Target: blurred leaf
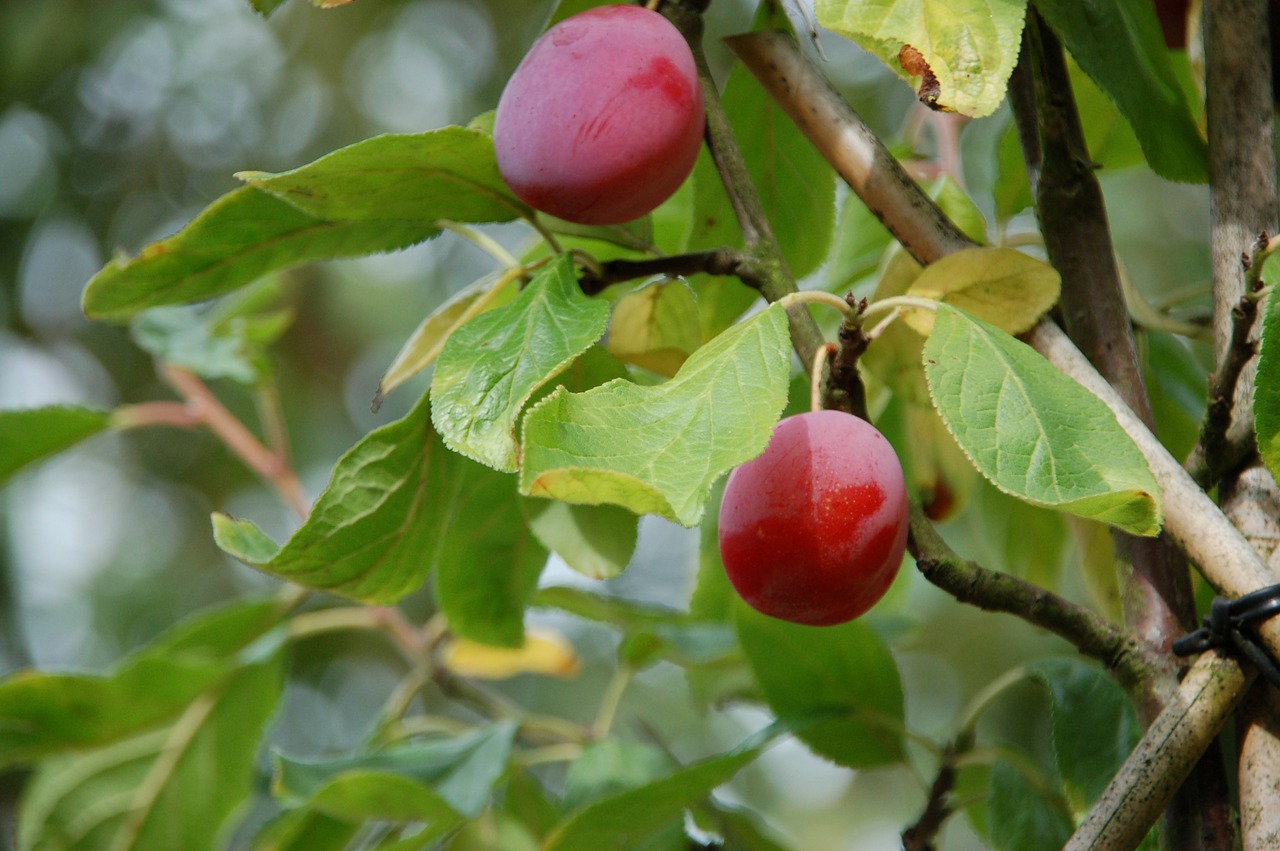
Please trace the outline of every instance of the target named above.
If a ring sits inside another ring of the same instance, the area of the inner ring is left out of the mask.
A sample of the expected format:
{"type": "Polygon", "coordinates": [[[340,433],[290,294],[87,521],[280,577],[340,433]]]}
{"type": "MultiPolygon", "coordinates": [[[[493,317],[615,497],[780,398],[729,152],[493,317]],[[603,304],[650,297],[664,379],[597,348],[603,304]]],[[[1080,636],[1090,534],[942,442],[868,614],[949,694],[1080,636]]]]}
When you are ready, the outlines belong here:
{"type": "Polygon", "coordinates": [[[1016,124],[1010,122],[998,141],[996,151],[996,173],[993,189],[997,222],[1004,223],[1019,213],[1034,206],[1023,151],[1016,124]]]}
{"type": "MultiPolygon", "coordinates": [[[[929,396],[922,363],[924,338],[904,322],[894,321],[885,327],[860,359],[860,363],[878,380],[883,383],[904,402],[915,404],[929,404],[929,396]]],[[[921,272],[922,267],[904,251],[895,249],[886,264],[872,299],[872,303],[888,298],[904,295],[921,272]]]]}
{"type": "MultiPolygon", "coordinates": [[[[952,436],[935,408],[926,404],[905,404],[903,413],[908,451],[900,453],[909,486],[918,496],[928,517],[937,523],[951,518],[965,510],[980,478],[973,465],[952,436]]],[[[1022,535],[1012,535],[1015,540],[1026,540],[1022,535]]],[[[1043,541],[1037,541],[1037,546],[1043,547],[1043,541]]]]}
{"type": "Polygon", "coordinates": [[[720,335],[693,354],[673,379],[654,388],[617,380],[577,395],[558,390],[529,410],[524,425],[521,492],[579,503],[615,503],[638,513],[655,513],[689,526],[698,523],[711,485],[728,470],[762,451],[785,402],[790,369],[787,318],[781,308],[772,306],[720,335]]]}
{"type": "Polygon", "coordinates": [[[540,607],[558,609],[590,621],[615,626],[624,632],[665,623],[676,623],[684,618],[683,612],[633,602],[614,597],[607,597],[582,589],[559,586],[548,586],[537,590],[532,605],[540,607]]]}
{"type": "Polygon", "coordinates": [[[1143,334],[1144,376],[1148,389],[1157,435],[1175,458],[1185,458],[1198,440],[1206,406],[1207,390],[1207,371],[1181,339],[1167,333],[1148,331],[1143,334]]]}
{"type": "Polygon", "coordinates": [[[797,278],[804,277],[818,268],[827,257],[835,222],[835,172],[820,153],[745,67],[738,65],[733,68],[725,85],[722,100],[751,178],[791,273],[797,278]]]}
{"type": "Polygon", "coordinates": [[[614,225],[585,225],[568,221],[538,212],[537,217],[549,230],[556,234],[574,237],[584,237],[588,239],[609,243],[636,252],[653,252],[655,247],[654,242],[654,223],[651,214],[630,221],[614,225]]]}
{"type": "Polygon", "coordinates": [[[106,429],[111,423],[111,413],[82,406],[57,405],[30,409],[0,411],[0,485],[27,465],[57,454],[106,429]]]}
{"type": "Polygon", "coordinates": [[[555,500],[530,500],[523,503],[530,530],[542,545],[558,555],[574,570],[592,579],[607,579],[621,574],[630,562],[637,542],[639,517],[626,509],[610,505],[575,505],[555,500]]]}
{"type": "Polygon", "coordinates": [[[1025,14],[1025,0],[966,0],[958,3],[951,0],[921,0],[907,9],[896,0],[817,0],[816,15],[821,25],[849,38],[876,55],[905,78],[922,78],[916,85],[919,98],[932,107],[979,118],[993,112],[1004,99],[1007,82],[1018,57],[1025,14]],[[919,65],[899,57],[913,47],[919,65]]]}
{"type": "Polygon", "coordinates": [[[419,588],[434,568],[438,601],[457,633],[487,643],[518,645],[523,637],[523,608],[547,557],[524,526],[512,480],[447,450],[430,427],[426,395],[408,415],[369,434],[339,460],[329,484],[304,523],[281,548],[250,522],[214,514],[214,540],[228,553],[254,567],[293,582],[370,603],[390,603],[419,588]]]}
{"type": "Polygon", "coordinates": [[[372,221],[368,222],[332,221],[309,215],[263,191],[245,187],[222,196],[174,236],[144,248],[139,257],[114,259],[88,282],[83,297],[83,310],[90,319],[121,321],[146,308],[204,300],[235,290],[271,272],[309,261],[359,256],[400,249],[436,235],[440,230],[431,223],[372,221]]]}
{"type": "Polygon", "coordinates": [[[1054,755],[1069,800],[1076,812],[1084,812],[1102,793],[1137,743],[1141,729],[1127,696],[1117,683],[1096,666],[1075,659],[1042,659],[1030,663],[1030,673],[1049,691],[1052,706],[1054,755]]]}
{"type": "Polygon", "coordinates": [[[626,851],[640,847],[645,840],[679,818],[685,809],[707,796],[717,787],[728,781],[743,767],[754,760],[773,731],[754,737],[732,752],[695,762],[662,779],[601,799],[577,812],[550,833],[543,845],[543,851],[604,851],[611,849],[626,851]]]}
{"type": "Polygon", "coordinates": [[[463,638],[455,638],[445,642],[440,661],[446,669],[460,676],[479,679],[506,679],[522,674],[534,674],[567,678],[575,677],[580,672],[581,664],[573,645],[561,634],[544,628],[527,630],[522,646],[516,648],[496,647],[479,643],[463,638]]]}
{"type": "Polygon", "coordinates": [[[984,215],[968,192],[950,176],[943,174],[925,187],[929,195],[952,222],[956,224],[965,235],[979,245],[987,241],[987,223],[984,215]]]}
{"type": "Polygon", "coordinates": [[[566,810],[575,810],[601,799],[647,784],[670,772],[672,759],[656,746],[635,742],[627,742],[612,737],[588,744],[577,759],[570,764],[566,773],[563,803],[566,810]]]}
{"type": "Polygon", "coordinates": [[[220,834],[229,816],[244,802],[253,788],[256,756],[263,730],[277,703],[284,679],[281,653],[242,667],[221,686],[197,698],[173,725],[101,748],[44,762],[25,790],[18,827],[18,846],[33,851],[171,850],[196,851],[221,847],[220,834]]]}
{"type": "Polygon", "coordinates": [[[267,370],[266,349],[288,329],[293,320],[292,310],[278,308],[279,288],[273,281],[270,285],[250,288],[209,308],[174,306],[153,308],[138,315],[132,324],[131,333],[135,342],[159,360],[188,370],[207,379],[227,378],[246,385],[257,384],[267,370]]]}
{"type": "MultiPolygon", "coordinates": [[[[717,168],[705,145],[697,160],[689,182],[692,186],[691,224],[682,249],[687,251],[712,250],[725,246],[737,246],[742,244],[742,234],[732,205],[725,190],[717,168]]],[[[710,340],[731,326],[760,296],[758,292],[742,283],[737,277],[700,275],[690,276],[688,283],[696,295],[703,340],[710,340]]]]}
{"type": "Polygon", "coordinates": [[[269,15],[285,2],[285,0],[248,0],[251,7],[265,17],[269,15]]]}
{"type": "Polygon", "coordinates": [[[1109,523],[1134,534],[1154,535],[1161,524],[1158,487],[1140,451],[1120,427],[1111,411],[1088,391],[1056,370],[1032,349],[994,327],[940,303],[934,329],[924,347],[926,373],[934,403],[954,436],[982,474],[998,487],[1022,500],[1109,523]]]}
{"type": "MultiPolygon", "coordinates": [[[[444,847],[445,851],[541,851],[537,839],[523,823],[498,809],[484,818],[469,822],[457,833],[451,837],[444,847]]],[[[397,845],[379,849],[379,851],[420,851],[407,840],[405,846],[397,845]]]]}
{"type": "Polygon", "coordinates": [[[441,836],[461,824],[464,819],[431,788],[418,781],[400,774],[356,769],[346,772],[331,779],[309,799],[309,807],[320,813],[355,824],[371,821],[388,822],[401,824],[418,822],[426,825],[424,839],[441,836]]]}
{"type": "Polygon", "coordinates": [[[1073,0],[1035,0],[1035,5],[1081,67],[1112,98],[1131,125],[1154,172],[1169,180],[1203,182],[1208,179],[1207,148],[1179,85],[1165,45],[1153,3],[1080,3],[1073,0]]]}
{"type": "Polygon", "coordinates": [[[572,258],[565,255],[536,277],[511,304],[474,318],[455,331],[445,343],[431,381],[432,419],[445,443],[453,450],[501,471],[513,472],[520,466],[515,426],[524,405],[539,387],[554,377],[605,333],[610,308],[606,301],[583,296],[573,271],[572,258]]]}
{"type": "Polygon", "coordinates": [[[353,773],[373,773],[394,775],[432,787],[448,806],[468,817],[475,817],[488,801],[494,786],[506,771],[517,725],[504,720],[462,736],[400,743],[380,751],[326,760],[299,760],[275,754],[275,791],[283,798],[305,802],[314,800],[336,781],[353,773]]]}
{"type": "Polygon", "coordinates": [[[1005,760],[995,762],[991,772],[986,800],[987,817],[992,847],[997,851],[1044,851],[1063,847],[1073,832],[1073,825],[1063,801],[1046,799],[1044,792],[1028,781],[1025,775],[1005,760]]]}
{"type": "MultiPolygon", "coordinates": [[[[1061,278],[1053,267],[1018,251],[1002,248],[977,247],[957,251],[939,259],[923,269],[906,290],[907,295],[941,301],[1013,335],[1025,333],[1058,301],[1061,278]]],[[[912,310],[905,313],[904,320],[923,334],[928,334],[933,325],[933,315],[930,311],[912,310]]]]}
{"type": "Polygon", "coordinates": [[[408,338],[380,381],[375,400],[375,410],[390,392],[407,380],[433,364],[451,334],[473,317],[505,305],[518,294],[517,279],[513,276],[488,276],[461,290],[428,316],[408,338]]]}
{"type": "Polygon", "coordinates": [[[297,808],[285,811],[266,823],[253,838],[251,846],[252,851],[344,851],[361,826],[333,818],[309,808],[297,808]]]}
{"type": "Polygon", "coordinates": [[[609,326],[607,350],[620,360],[636,365],[668,378],[674,375],[685,361],[702,343],[697,301],[687,284],[679,280],[671,279],[647,284],[624,296],[615,303],[609,326]]]}
{"type": "Polygon", "coordinates": [[[1256,441],[1263,460],[1274,476],[1280,479],[1280,299],[1273,294],[1267,297],[1262,314],[1260,350],[1253,400],[1256,426],[1256,441]]]}
{"type": "Polygon", "coordinates": [[[503,222],[532,215],[532,211],[513,195],[498,171],[492,137],[478,130],[453,126],[416,134],[385,134],[339,149],[307,165],[283,173],[243,172],[236,175],[253,187],[266,191],[312,216],[333,221],[362,221],[434,223],[443,220],[474,223],[503,222]]]}
{"type": "Polygon", "coordinates": [[[887,249],[893,241],[892,235],[856,194],[851,193],[844,200],[835,230],[834,241],[825,272],[826,278],[826,289],[842,294],[861,280],[876,271],[887,249]]]}
{"type": "Polygon", "coordinates": [[[814,721],[798,728],[795,735],[816,753],[846,767],[865,768],[896,763],[903,757],[900,729],[904,720],[904,696],[896,663],[882,640],[864,623],[858,620],[831,627],[804,626],[770,618],[739,602],[735,613],[739,640],[772,712],[781,720],[796,723],[814,721]]]}
{"type": "Polygon", "coordinates": [[[241,600],[203,612],[181,623],[122,661],[112,673],[103,676],[22,671],[0,681],[0,766],[29,761],[67,750],[96,747],[129,736],[172,717],[206,691],[215,687],[239,667],[241,651],[281,622],[285,609],[275,600],[241,600]]]}

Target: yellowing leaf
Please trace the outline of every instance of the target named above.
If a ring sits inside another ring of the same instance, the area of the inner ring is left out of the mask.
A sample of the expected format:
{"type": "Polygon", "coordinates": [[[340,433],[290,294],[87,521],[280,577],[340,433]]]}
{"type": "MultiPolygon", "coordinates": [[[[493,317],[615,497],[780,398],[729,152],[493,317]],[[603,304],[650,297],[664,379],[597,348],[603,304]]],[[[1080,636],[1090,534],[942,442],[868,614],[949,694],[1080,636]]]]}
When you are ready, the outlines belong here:
{"type": "Polygon", "coordinates": [[[817,0],[815,10],[819,24],[852,40],[879,57],[915,85],[921,100],[933,108],[979,117],[991,114],[1003,101],[1008,80],[1018,56],[1027,0],[817,0]]]}
{"type": "MultiPolygon", "coordinates": [[[[977,247],[956,252],[928,265],[907,289],[906,294],[945,302],[1012,335],[1026,332],[1056,303],[1060,290],[1060,276],[1047,264],[1013,249],[977,247]]],[[[911,310],[904,317],[913,328],[926,335],[933,329],[934,317],[930,311],[911,310]]]]}
{"type": "Polygon", "coordinates": [[[515,274],[504,274],[498,277],[488,276],[458,292],[428,316],[408,338],[379,384],[375,406],[396,387],[434,363],[449,336],[472,317],[508,303],[517,293],[515,274]]]}
{"type": "Polygon", "coordinates": [[[460,676],[491,680],[504,679],[527,673],[567,678],[575,677],[580,671],[581,665],[578,655],[570,642],[557,632],[529,628],[523,645],[514,648],[496,647],[458,637],[448,642],[443,651],[442,660],[446,668],[460,676]]]}
{"type": "Polygon", "coordinates": [[[647,285],[622,297],[614,306],[606,349],[620,360],[639,366],[669,378],[673,376],[691,353],[696,350],[702,341],[697,302],[690,288],[680,280],[668,280],[647,285]]]}

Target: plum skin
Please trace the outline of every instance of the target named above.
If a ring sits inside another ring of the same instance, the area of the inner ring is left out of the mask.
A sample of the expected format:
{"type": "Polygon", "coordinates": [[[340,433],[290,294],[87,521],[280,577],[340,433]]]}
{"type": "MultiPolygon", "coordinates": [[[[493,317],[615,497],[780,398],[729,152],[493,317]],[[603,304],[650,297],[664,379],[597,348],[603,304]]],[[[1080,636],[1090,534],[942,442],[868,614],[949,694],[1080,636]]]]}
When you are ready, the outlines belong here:
{"type": "Polygon", "coordinates": [[[516,196],[536,209],[579,224],[606,225],[627,222],[649,212],[671,196],[691,172],[702,141],[705,118],[695,62],[684,37],[664,16],[640,6],[601,6],[560,21],[535,42],[506,85],[495,113],[494,140],[499,170],[516,196]]]}
{"type": "Polygon", "coordinates": [[[908,503],[903,471],[895,451],[879,431],[859,417],[825,409],[785,418],[778,423],[763,455],[734,469],[727,481],[719,514],[719,546],[726,573],[736,591],[748,604],[764,614],[795,623],[818,626],[843,623],[860,616],[882,598],[898,572],[905,551],[908,523],[908,503]]]}

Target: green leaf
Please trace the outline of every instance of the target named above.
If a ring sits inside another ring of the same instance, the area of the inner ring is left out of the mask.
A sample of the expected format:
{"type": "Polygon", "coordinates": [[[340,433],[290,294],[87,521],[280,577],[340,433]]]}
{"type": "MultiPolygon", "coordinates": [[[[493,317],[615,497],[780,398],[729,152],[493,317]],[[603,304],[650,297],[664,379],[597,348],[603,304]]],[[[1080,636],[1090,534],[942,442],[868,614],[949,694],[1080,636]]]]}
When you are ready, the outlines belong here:
{"type": "Polygon", "coordinates": [[[429,786],[403,775],[378,771],[352,770],[333,778],[315,793],[309,801],[309,807],[315,811],[346,822],[358,824],[368,821],[390,822],[399,824],[420,823],[426,825],[423,831],[429,835],[422,839],[440,836],[462,824],[463,818],[429,786]]]}
{"type": "Polygon", "coordinates": [[[1263,312],[1259,358],[1253,399],[1255,415],[1256,440],[1262,459],[1273,475],[1280,479],[1280,299],[1271,294],[1267,297],[1263,312]]]}
{"type": "Polygon", "coordinates": [[[615,303],[609,326],[607,350],[621,361],[642,367],[665,377],[673,377],[691,353],[701,345],[702,338],[697,301],[688,284],[679,280],[666,280],[647,284],[624,296],[615,303]]]}
{"type": "Polygon", "coordinates": [[[107,428],[111,422],[111,413],[82,406],[58,405],[31,409],[0,411],[0,485],[25,466],[63,451],[107,428]]]}
{"type": "MultiPolygon", "coordinates": [[[[1029,330],[1059,299],[1060,277],[1057,271],[1045,263],[1013,249],[989,247],[975,247],[954,252],[925,267],[906,290],[907,295],[942,301],[978,319],[994,325],[1009,334],[1020,334],[1029,330]]],[[[933,313],[919,310],[907,312],[906,321],[923,334],[928,334],[932,327],[933,313]]]]}
{"type": "Polygon", "coordinates": [[[252,8],[264,17],[268,16],[276,9],[286,1],[284,0],[249,0],[249,3],[252,8]]]}
{"type": "Polygon", "coordinates": [[[1003,101],[1007,83],[1018,56],[1027,0],[918,0],[908,3],[901,0],[817,0],[816,13],[819,24],[851,39],[880,58],[905,78],[922,77],[923,67],[904,70],[900,55],[907,46],[913,48],[928,66],[918,92],[920,99],[935,108],[975,117],[990,115],[1003,101]]]}
{"type": "Polygon", "coordinates": [[[564,807],[571,810],[580,808],[595,801],[651,782],[670,772],[671,760],[663,751],[652,745],[607,738],[587,745],[579,757],[569,765],[565,778],[564,807]]]}
{"type": "Polygon", "coordinates": [[[506,771],[516,730],[515,723],[503,721],[461,736],[401,743],[380,751],[326,760],[301,760],[275,754],[275,791],[286,799],[308,802],[325,793],[338,780],[353,774],[366,775],[373,773],[400,777],[431,787],[442,801],[457,812],[472,817],[478,814],[490,797],[494,786],[506,771]]]}
{"type": "Polygon", "coordinates": [[[437,234],[440,229],[433,224],[420,222],[366,222],[332,221],[310,215],[267,193],[248,187],[223,195],[176,235],[144,248],[139,257],[115,259],[90,280],[83,295],[83,310],[90,319],[121,321],[148,307],[199,301],[235,290],[270,272],[309,261],[357,256],[401,249],[437,234]]]}
{"type": "Polygon", "coordinates": [[[738,603],[736,613],[738,636],[754,675],[772,711],[782,721],[801,722],[822,719],[798,728],[796,735],[816,753],[850,768],[866,768],[899,762],[903,755],[900,731],[904,718],[904,696],[897,666],[887,647],[870,627],[858,620],[831,627],[811,627],[790,623],[761,614],[743,603],[738,603]]]}
{"type": "Polygon", "coordinates": [[[22,671],[0,681],[0,767],[29,761],[68,750],[96,747],[129,736],[172,717],[199,696],[227,678],[240,664],[239,654],[279,623],[285,611],[276,600],[235,602],[191,617],[121,662],[113,672],[105,676],[22,671]]]}
{"type": "Polygon", "coordinates": [[[1159,489],[1141,452],[1121,428],[1105,404],[1049,364],[1031,348],[998,329],[946,305],[939,305],[933,332],[924,346],[924,361],[931,397],[954,437],[977,467],[997,488],[1025,501],[1108,523],[1136,535],[1155,535],[1160,527],[1159,489]]]}
{"type": "Polygon", "coordinates": [[[236,176],[312,216],[333,221],[361,221],[433,223],[442,220],[465,222],[503,222],[532,215],[532,211],[513,195],[498,171],[491,136],[478,130],[453,126],[417,134],[385,134],[339,149],[301,168],[281,173],[243,172],[236,176]]]}
{"type": "Polygon", "coordinates": [[[263,730],[277,703],[283,683],[282,654],[276,653],[242,668],[223,684],[196,699],[173,725],[92,751],[45,761],[25,791],[18,828],[18,847],[32,851],[110,851],[182,849],[192,851],[222,847],[220,835],[227,820],[249,795],[255,781],[255,758],[263,730]]]}
{"type": "Polygon", "coordinates": [[[1049,692],[1052,705],[1054,756],[1069,801],[1077,812],[1084,812],[1101,794],[1137,743],[1141,730],[1131,704],[1120,686],[1096,666],[1072,659],[1043,659],[1030,664],[1031,673],[1049,692]]]}
{"type": "Polygon", "coordinates": [[[740,65],[733,69],[725,86],[722,99],[752,181],[792,274],[798,279],[816,270],[826,258],[835,224],[835,172],[819,152],[746,68],[740,65]]]}
{"type": "Polygon", "coordinates": [[[207,379],[227,378],[246,385],[253,385],[271,370],[266,355],[266,349],[288,329],[293,319],[293,311],[279,307],[280,289],[277,282],[267,279],[267,285],[250,288],[233,298],[224,299],[207,309],[188,306],[173,306],[153,308],[142,313],[133,322],[131,332],[135,342],[159,360],[188,370],[207,379]]]}
{"type": "Polygon", "coordinates": [[[781,307],[772,306],[711,340],[691,356],[672,380],[650,388],[618,380],[582,393],[553,392],[524,417],[522,493],[587,504],[614,503],[638,513],[655,513],[691,527],[700,520],[711,485],[730,469],[762,452],[786,400],[790,363],[787,318],[781,307]]]}
{"type": "Polygon", "coordinates": [[[444,346],[432,379],[433,422],[447,445],[455,451],[501,471],[514,472],[520,463],[515,432],[521,409],[537,389],[560,372],[604,334],[609,314],[608,302],[583,296],[573,271],[571,258],[566,255],[536,277],[511,304],[476,317],[454,332],[444,346]]]}
{"type": "Polygon", "coordinates": [[[579,811],[552,831],[543,844],[543,851],[606,851],[611,848],[626,851],[642,846],[643,841],[680,817],[686,808],[705,798],[717,787],[728,781],[742,768],[756,758],[763,745],[757,736],[732,752],[705,759],[687,766],[664,778],[600,800],[579,811]]]}
{"type": "Polygon", "coordinates": [[[380,381],[375,401],[375,408],[380,406],[382,400],[394,389],[435,362],[448,338],[460,327],[473,317],[509,303],[518,293],[517,278],[504,275],[498,277],[488,276],[461,290],[429,315],[408,338],[380,381]]]}
{"type": "Polygon", "coordinates": [[[1046,796],[1046,791],[1039,788],[1008,761],[1000,760],[993,765],[986,796],[988,824],[991,844],[996,851],[1044,851],[1063,847],[1073,832],[1073,824],[1064,804],[1058,799],[1046,796]]]}
{"type": "Polygon", "coordinates": [[[1083,3],[1073,0],[1035,0],[1035,5],[1082,68],[1112,98],[1133,129],[1152,169],[1161,176],[1176,181],[1203,182],[1208,179],[1207,148],[1179,85],[1163,39],[1154,4],[1137,2],[1083,3]]]}
{"type": "Polygon", "coordinates": [[[638,539],[638,516],[626,509],[609,505],[575,505],[555,500],[526,500],[524,504],[530,530],[543,546],[560,556],[571,569],[593,579],[609,579],[621,574],[630,562],[638,539]]]}
{"type": "Polygon", "coordinates": [[[339,460],[329,484],[304,523],[281,548],[251,523],[216,514],[213,519],[215,541],[228,553],[254,567],[293,582],[370,603],[389,604],[420,587],[434,568],[438,600],[456,631],[477,641],[517,646],[523,637],[523,608],[547,557],[525,529],[512,479],[449,452],[430,427],[427,396],[414,409],[402,419],[371,432],[339,460]]]}
{"type": "Polygon", "coordinates": [[[266,823],[253,839],[251,847],[253,851],[344,851],[361,826],[327,816],[309,808],[297,808],[285,811],[266,823]]]}

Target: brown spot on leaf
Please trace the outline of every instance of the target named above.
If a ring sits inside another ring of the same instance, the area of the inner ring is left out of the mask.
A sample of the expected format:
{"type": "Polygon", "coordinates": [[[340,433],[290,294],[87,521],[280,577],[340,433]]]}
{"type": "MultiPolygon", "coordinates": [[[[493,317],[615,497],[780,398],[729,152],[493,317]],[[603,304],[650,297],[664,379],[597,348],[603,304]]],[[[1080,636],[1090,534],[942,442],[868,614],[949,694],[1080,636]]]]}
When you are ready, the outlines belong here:
{"type": "Polygon", "coordinates": [[[915,47],[905,43],[899,51],[899,61],[904,70],[911,76],[921,78],[918,90],[918,97],[921,102],[933,109],[944,109],[937,103],[942,92],[938,80],[922,54],[915,47]]]}

